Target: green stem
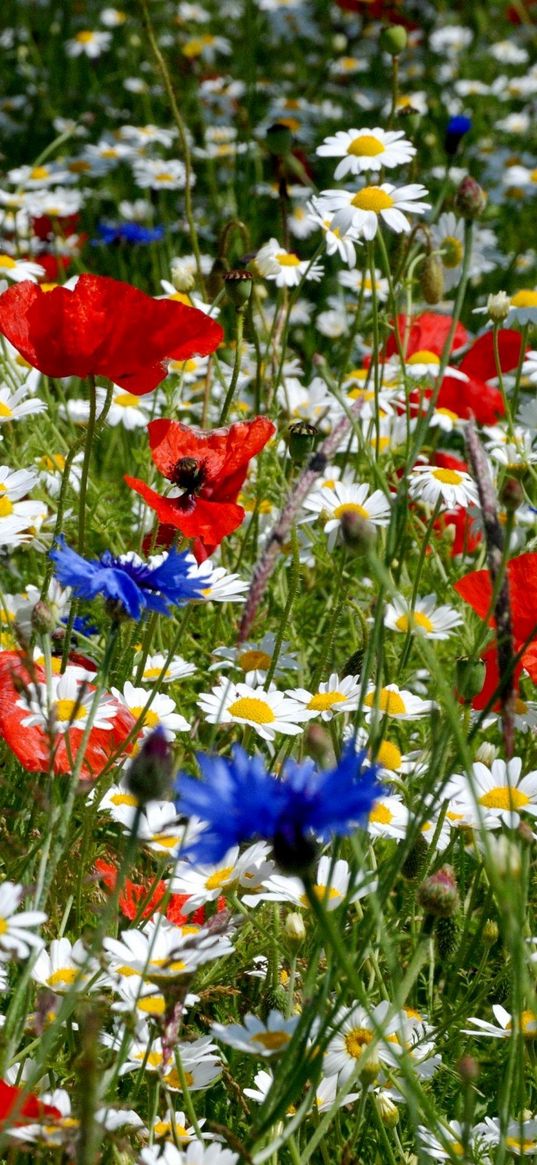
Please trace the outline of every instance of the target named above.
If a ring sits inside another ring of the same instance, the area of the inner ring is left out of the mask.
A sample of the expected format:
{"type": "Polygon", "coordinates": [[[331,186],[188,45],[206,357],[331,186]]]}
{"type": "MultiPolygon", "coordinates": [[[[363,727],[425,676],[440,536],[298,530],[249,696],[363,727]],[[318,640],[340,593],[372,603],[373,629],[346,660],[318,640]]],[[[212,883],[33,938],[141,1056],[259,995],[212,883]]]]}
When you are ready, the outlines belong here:
{"type": "Polygon", "coordinates": [[[242,347],[244,323],[244,308],[239,308],[236,313],[237,317],[236,347],[234,365],[231,380],[225,398],[218,423],[220,427],[225,424],[235,392],[239,376],[242,356],[242,347]]]}

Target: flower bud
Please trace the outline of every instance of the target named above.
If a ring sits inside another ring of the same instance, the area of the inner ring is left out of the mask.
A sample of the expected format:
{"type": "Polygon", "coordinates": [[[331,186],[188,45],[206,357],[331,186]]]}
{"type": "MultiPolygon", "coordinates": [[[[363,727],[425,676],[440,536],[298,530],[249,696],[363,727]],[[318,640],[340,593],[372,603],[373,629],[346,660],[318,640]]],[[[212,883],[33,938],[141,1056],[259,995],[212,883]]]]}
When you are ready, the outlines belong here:
{"type": "Polygon", "coordinates": [[[499,291],[497,294],[489,294],[486,307],[489,318],[495,323],[502,323],[506,318],[511,308],[511,297],[504,291],[499,291]]]}
{"type": "Polygon", "coordinates": [[[253,280],[253,274],[247,269],[235,270],[224,273],[223,279],[227,296],[237,310],[242,310],[248,302],[251,295],[253,280]]]}
{"type": "Polygon", "coordinates": [[[134,795],[142,805],[152,800],[160,800],[164,799],[169,789],[173,765],[172,752],[163,727],[159,725],[143,742],[138,753],[127,770],[125,782],[130,793],[134,795]]]}
{"type": "Polygon", "coordinates": [[[33,630],[40,634],[50,634],[56,629],[58,621],[57,612],[57,608],[52,607],[42,600],[38,600],[33,607],[31,618],[31,623],[33,630]]]}
{"type": "Polygon", "coordinates": [[[473,1083],[479,1078],[480,1072],[480,1067],[478,1062],[472,1056],[468,1055],[461,1058],[455,1066],[462,1081],[469,1084],[473,1083]]]}
{"type": "Polygon", "coordinates": [[[454,208],[465,220],[473,220],[479,218],[482,214],[486,206],[487,200],[487,195],[477,181],[470,176],[466,176],[461,182],[456,193],[454,201],[454,208]]]}
{"type": "Polygon", "coordinates": [[[498,837],[490,836],[489,841],[489,845],[493,864],[497,873],[502,877],[516,878],[520,876],[521,870],[521,858],[519,846],[515,844],[512,840],[505,835],[501,835],[498,837]]]}
{"type": "Polygon", "coordinates": [[[268,149],[271,154],[277,157],[284,157],[290,153],[292,146],[292,133],[288,126],[282,123],[277,122],[270,126],[266,133],[266,144],[268,149]]]}
{"type": "Polygon", "coordinates": [[[499,494],[499,499],[500,503],[508,513],[513,513],[517,510],[524,500],[524,490],[519,480],[514,476],[508,475],[503,482],[499,494]]]}
{"type": "Polygon", "coordinates": [[[297,912],[292,912],[287,915],[285,922],[285,930],[288,940],[295,945],[300,945],[304,940],[306,936],[305,924],[302,915],[297,912]]]}
{"type": "Polygon", "coordinates": [[[498,752],[497,748],[491,742],[483,741],[476,751],[475,760],[484,764],[488,767],[491,767],[493,761],[497,758],[498,752]]]}
{"type": "Polygon", "coordinates": [[[455,684],[458,694],[466,701],[470,701],[481,692],[485,681],[486,669],[485,665],[482,660],[478,659],[474,660],[467,657],[461,657],[456,661],[455,670],[455,684]]]}
{"type": "Polygon", "coordinates": [[[424,868],[428,852],[428,847],[426,841],[420,833],[405,860],[401,868],[401,872],[404,878],[410,881],[415,881],[420,875],[424,868]]]}
{"type": "Polygon", "coordinates": [[[457,918],[453,915],[438,918],[435,927],[435,938],[439,957],[442,962],[449,960],[454,954],[459,944],[460,934],[460,927],[457,918]]]}
{"type": "Polygon", "coordinates": [[[173,285],[178,292],[188,292],[194,287],[195,281],[194,272],[191,263],[187,263],[182,257],[174,257],[171,262],[170,269],[171,281],[173,285]]]}
{"type": "Polygon", "coordinates": [[[319,436],[319,431],[317,426],[305,421],[299,421],[290,425],[288,429],[287,438],[290,457],[293,463],[297,465],[301,465],[305,463],[313,451],[319,436]]]}
{"type": "Polygon", "coordinates": [[[417,900],[427,914],[440,918],[448,918],[457,912],[460,903],[459,894],[454,872],[451,866],[445,865],[424,880],[417,891],[417,900]]]}
{"type": "Polygon", "coordinates": [[[367,1087],[375,1082],[382,1068],[381,1062],[377,1054],[373,1053],[367,1057],[367,1059],[362,1069],[359,1074],[359,1079],[363,1086],[367,1087]]]}
{"type": "Polygon", "coordinates": [[[286,993],[282,986],[277,986],[274,988],[270,988],[263,992],[261,1013],[263,1020],[266,1020],[272,1010],[284,1012],[287,1006],[287,998],[286,993]]]}
{"type": "Polygon", "coordinates": [[[381,1092],[375,1098],[377,1110],[383,1125],[389,1128],[395,1127],[399,1120],[399,1110],[389,1096],[381,1092]]]}
{"type": "Polygon", "coordinates": [[[346,510],[341,517],[340,529],[344,544],[357,555],[367,554],[375,545],[377,536],[376,530],[373,524],[356,512],[346,510]]]}
{"type": "Polygon", "coordinates": [[[482,941],[488,946],[493,946],[497,941],[499,937],[499,928],[497,923],[492,919],[487,919],[482,931],[482,941]]]}
{"type": "Polygon", "coordinates": [[[398,56],[407,46],[408,37],[406,29],[401,25],[385,25],[380,32],[380,44],[381,50],[392,56],[398,56]]]}
{"type": "Polygon", "coordinates": [[[426,256],[421,269],[420,278],[420,285],[423,298],[429,304],[433,305],[439,303],[443,297],[444,289],[444,271],[442,263],[438,256],[431,252],[426,256]]]}
{"type": "Polygon", "coordinates": [[[328,765],[332,763],[334,758],[332,741],[330,736],[326,729],[320,724],[310,722],[307,726],[304,733],[304,741],[306,752],[315,760],[319,763],[328,765]]]}

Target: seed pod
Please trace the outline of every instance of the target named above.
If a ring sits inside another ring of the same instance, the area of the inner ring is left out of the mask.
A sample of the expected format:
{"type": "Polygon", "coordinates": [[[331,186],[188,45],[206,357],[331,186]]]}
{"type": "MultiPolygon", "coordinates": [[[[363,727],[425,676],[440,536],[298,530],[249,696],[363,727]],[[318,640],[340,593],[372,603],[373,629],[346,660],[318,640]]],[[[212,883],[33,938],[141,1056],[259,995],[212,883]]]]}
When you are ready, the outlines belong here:
{"type": "Polygon", "coordinates": [[[382,50],[392,56],[398,56],[406,48],[408,40],[408,34],[403,25],[387,25],[382,28],[380,35],[380,46],[382,50]]]}
{"type": "Polygon", "coordinates": [[[297,465],[304,465],[313,451],[319,436],[319,430],[315,425],[305,421],[299,421],[289,425],[287,436],[288,446],[290,457],[293,463],[297,465]]]}
{"type": "Polygon", "coordinates": [[[223,274],[223,280],[227,296],[237,310],[243,309],[250,299],[253,281],[253,276],[251,272],[245,269],[235,269],[223,274]]]}
{"type": "Polygon", "coordinates": [[[433,305],[439,303],[443,297],[444,289],[444,275],[442,263],[438,256],[431,252],[427,254],[421,269],[420,284],[422,295],[426,302],[433,305]]]}
{"type": "Polygon", "coordinates": [[[486,670],[485,665],[481,659],[474,660],[467,657],[461,657],[456,661],[455,670],[455,684],[457,691],[465,701],[470,701],[481,692],[485,681],[486,670]]]}

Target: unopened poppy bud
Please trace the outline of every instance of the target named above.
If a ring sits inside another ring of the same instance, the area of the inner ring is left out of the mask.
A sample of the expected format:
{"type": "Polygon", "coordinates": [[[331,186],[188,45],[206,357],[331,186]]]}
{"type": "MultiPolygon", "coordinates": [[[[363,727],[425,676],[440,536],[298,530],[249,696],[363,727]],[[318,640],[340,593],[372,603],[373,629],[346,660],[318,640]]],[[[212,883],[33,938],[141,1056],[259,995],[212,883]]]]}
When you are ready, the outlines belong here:
{"type": "Polygon", "coordinates": [[[471,119],[463,115],[460,115],[451,117],[446,128],[444,143],[445,152],[451,157],[454,157],[463,138],[470,130],[472,126],[471,119]]]}
{"type": "Polygon", "coordinates": [[[495,745],[487,741],[481,743],[476,751],[475,760],[484,764],[489,768],[498,755],[498,751],[495,745]]]}
{"type": "Polygon", "coordinates": [[[500,503],[508,513],[514,513],[520,506],[524,500],[524,490],[519,480],[514,476],[510,475],[504,479],[499,494],[499,499],[500,503]]]}
{"type": "Polygon", "coordinates": [[[498,293],[489,295],[487,301],[487,313],[490,319],[495,323],[501,323],[505,320],[511,309],[511,298],[505,291],[499,291],[498,293]]]}
{"type": "Polygon", "coordinates": [[[223,279],[227,296],[237,310],[242,310],[248,302],[251,295],[253,279],[253,275],[249,270],[243,269],[238,270],[234,269],[224,274],[223,279]]]}
{"type": "Polygon", "coordinates": [[[461,182],[455,195],[454,204],[455,209],[464,219],[471,220],[479,218],[485,209],[487,201],[487,194],[475,179],[470,176],[466,176],[461,182]]]}
{"type": "Polygon", "coordinates": [[[468,1055],[461,1058],[458,1062],[456,1066],[459,1076],[464,1083],[473,1083],[479,1078],[480,1072],[480,1068],[479,1064],[474,1057],[468,1055]]]}
{"type": "Polygon", "coordinates": [[[426,257],[422,266],[420,276],[420,285],[423,298],[427,303],[433,305],[439,303],[443,297],[444,289],[444,271],[442,263],[438,256],[433,253],[429,253],[426,257]]]}
{"type": "Polygon", "coordinates": [[[384,1093],[380,1093],[375,1098],[376,1107],[382,1123],[386,1127],[391,1128],[395,1127],[399,1120],[399,1110],[390,1097],[384,1093]]]}
{"type": "Polygon", "coordinates": [[[482,939],[485,944],[492,947],[497,941],[499,937],[499,928],[497,923],[492,919],[487,919],[482,930],[482,939]]]}
{"type": "Polygon", "coordinates": [[[287,915],[285,923],[285,930],[287,937],[292,944],[300,945],[304,940],[306,936],[306,932],[303,918],[301,914],[297,912],[292,912],[287,915]]]}
{"type": "Polygon", "coordinates": [[[447,918],[455,914],[459,907],[459,894],[454,872],[451,866],[445,865],[424,880],[418,890],[417,895],[417,900],[427,914],[440,918],[447,918]]]}
{"type": "Polygon", "coordinates": [[[392,56],[398,56],[406,48],[408,40],[407,32],[403,25],[388,25],[383,27],[380,34],[380,46],[382,50],[392,56]]]}
{"type": "Polygon", "coordinates": [[[288,126],[282,123],[278,122],[269,127],[266,134],[266,144],[270,153],[277,157],[284,157],[290,153],[292,145],[292,133],[288,126]]]}
{"type": "Polygon", "coordinates": [[[341,534],[345,545],[357,555],[367,554],[375,545],[377,534],[373,524],[354,511],[346,510],[341,517],[341,534]]]}
{"type": "Polygon", "coordinates": [[[481,659],[474,660],[467,657],[461,657],[456,661],[455,670],[455,683],[457,691],[465,701],[470,701],[481,692],[485,681],[486,669],[485,665],[481,659]]]}
{"type": "Polygon", "coordinates": [[[489,840],[489,845],[492,861],[496,871],[502,877],[506,877],[515,878],[519,877],[521,870],[521,859],[520,848],[511,839],[504,835],[501,835],[497,838],[491,836],[489,840]]]}
{"type": "Polygon", "coordinates": [[[319,436],[319,431],[317,426],[305,421],[299,421],[289,426],[287,435],[289,454],[294,464],[299,465],[304,464],[312,453],[319,436]]]}
{"type": "Polygon", "coordinates": [[[46,602],[39,599],[33,608],[31,618],[32,629],[39,634],[50,634],[56,629],[58,621],[57,614],[57,609],[48,605],[46,602]]]}
{"type": "Polygon", "coordinates": [[[163,728],[159,725],[143,742],[139,751],[127,771],[126,778],[126,784],[129,791],[136,797],[140,804],[145,804],[152,800],[162,800],[166,795],[170,786],[173,765],[171,748],[163,728]]]}
{"type": "Polygon", "coordinates": [[[333,747],[330,735],[322,725],[313,723],[309,723],[306,728],[304,735],[304,740],[306,752],[315,760],[321,764],[330,764],[333,760],[333,747]]]}

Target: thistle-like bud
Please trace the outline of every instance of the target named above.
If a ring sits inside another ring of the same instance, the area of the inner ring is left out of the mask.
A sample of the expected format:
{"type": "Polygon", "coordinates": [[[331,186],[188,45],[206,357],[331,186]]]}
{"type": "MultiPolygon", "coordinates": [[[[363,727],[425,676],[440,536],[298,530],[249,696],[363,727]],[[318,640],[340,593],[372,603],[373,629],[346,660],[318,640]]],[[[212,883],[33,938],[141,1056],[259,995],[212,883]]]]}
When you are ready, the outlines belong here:
{"type": "Polygon", "coordinates": [[[237,310],[243,310],[251,296],[253,280],[253,275],[249,270],[243,269],[235,269],[224,273],[223,279],[227,296],[237,310]]]}
{"type": "Polygon", "coordinates": [[[142,805],[152,800],[162,800],[166,795],[170,786],[173,764],[172,752],[163,727],[159,725],[143,742],[139,751],[127,771],[126,778],[126,784],[128,789],[142,805]]]}
{"type": "Polygon", "coordinates": [[[514,513],[520,506],[524,500],[524,491],[520,482],[515,476],[509,475],[503,481],[499,494],[499,499],[500,503],[508,513],[514,513]]]}
{"type": "Polygon", "coordinates": [[[489,318],[495,323],[501,323],[505,320],[511,309],[511,297],[504,291],[499,291],[497,294],[489,294],[486,307],[489,318]]]}
{"type": "Polygon", "coordinates": [[[289,426],[287,435],[289,454],[293,463],[297,465],[304,465],[313,451],[319,436],[319,431],[317,426],[306,421],[298,421],[289,426]]]}
{"type": "Polygon", "coordinates": [[[410,881],[415,881],[421,874],[424,868],[428,853],[428,847],[426,841],[420,833],[405,860],[401,868],[401,872],[404,878],[410,881]]]}
{"type": "Polygon", "coordinates": [[[486,667],[482,660],[478,659],[471,659],[467,657],[461,657],[456,661],[455,670],[455,683],[457,691],[464,700],[469,702],[481,692],[485,681],[486,671],[486,667]]]}
{"type": "Polygon", "coordinates": [[[444,270],[443,265],[438,256],[431,252],[427,254],[421,269],[420,278],[420,285],[423,298],[427,303],[433,305],[439,303],[443,297],[444,289],[444,270]]]}
{"type": "Polygon", "coordinates": [[[57,609],[55,609],[42,600],[38,600],[33,607],[31,618],[31,623],[33,630],[40,634],[50,634],[56,629],[58,621],[57,614],[57,609]]]}
{"type": "Polygon", "coordinates": [[[304,743],[306,752],[316,761],[322,765],[327,765],[332,763],[334,758],[333,747],[331,738],[328,732],[321,724],[309,723],[306,728],[304,734],[304,743]]]}
{"type": "Polygon", "coordinates": [[[427,914],[440,918],[448,918],[455,914],[459,907],[460,902],[458,889],[454,872],[451,866],[445,865],[424,880],[417,892],[417,900],[427,914]]]}
{"type": "Polygon", "coordinates": [[[285,930],[288,940],[294,945],[300,945],[304,940],[306,936],[305,924],[302,915],[294,911],[287,915],[285,922],[285,930]]]}
{"type": "Polygon", "coordinates": [[[285,990],[281,985],[274,988],[269,988],[263,994],[261,1004],[261,1011],[262,1019],[266,1020],[271,1011],[274,1010],[284,1013],[287,1006],[287,998],[285,990]]]}
{"type": "Polygon", "coordinates": [[[461,1079],[465,1084],[472,1084],[479,1078],[480,1072],[480,1068],[479,1064],[473,1057],[468,1055],[461,1058],[455,1066],[461,1079]]]}
{"type": "Polygon", "coordinates": [[[487,203],[487,194],[475,179],[470,176],[466,176],[461,182],[455,195],[454,204],[455,209],[465,220],[473,220],[479,218],[484,211],[487,203]]]}
{"type": "Polygon", "coordinates": [[[377,536],[375,526],[365,518],[353,511],[344,511],[341,520],[341,534],[345,545],[357,555],[367,554],[375,545],[377,536]]]}
{"type": "Polygon", "coordinates": [[[277,157],[285,157],[290,153],[292,146],[292,135],[291,131],[287,125],[283,123],[277,122],[270,126],[266,133],[266,144],[268,149],[271,154],[277,157]]]}
{"type": "Polygon", "coordinates": [[[450,960],[459,945],[460,933],[460,927],[459,922],[456,916],[452,915],[451,916],[438,918],[436,922],[434,931],[439,958],[443,961],[450,960]]]}
{"type": "Polygon", "coordinates": [[[398,56],[405,50],[408,40],[408,35],[404,26],[394,24],[384,26],[381,31],[380,36],[380,46],[382,50],[392,56],[398,56]]]}

